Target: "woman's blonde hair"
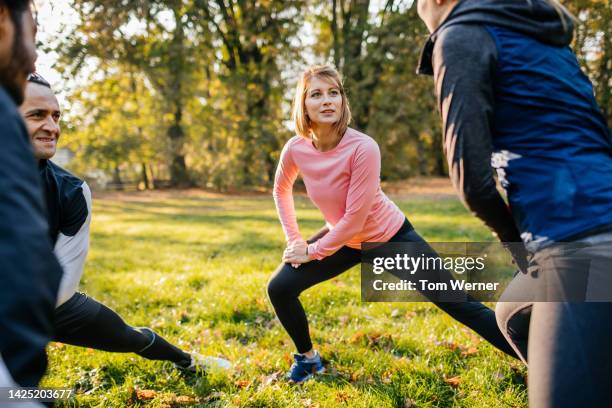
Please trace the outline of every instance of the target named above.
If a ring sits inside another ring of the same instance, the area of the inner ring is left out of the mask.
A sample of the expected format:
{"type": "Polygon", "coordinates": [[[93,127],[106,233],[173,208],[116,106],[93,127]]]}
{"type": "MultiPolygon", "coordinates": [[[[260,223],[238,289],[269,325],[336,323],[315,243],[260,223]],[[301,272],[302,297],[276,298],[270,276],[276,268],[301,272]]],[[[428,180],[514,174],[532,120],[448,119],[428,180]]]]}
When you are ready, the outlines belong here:
{"type": "Polygon", "coordinates": [[[315,77],[332,82],[340,91],[342,98],[342,110],[340,118],[334,125],[334,131],[339,135],[343,135],[347,129],[351,119],[351,114],[349,104],[340,75],[334,67],[329,65],[320,65],[307,68],[301,75],[297,85],[293,103],[292,119],[294,123],[296,132],[299,136],[306,138],[311,138],[312,126],[305,107],[305,101],[307,93],[311,80],[315,77]]]}

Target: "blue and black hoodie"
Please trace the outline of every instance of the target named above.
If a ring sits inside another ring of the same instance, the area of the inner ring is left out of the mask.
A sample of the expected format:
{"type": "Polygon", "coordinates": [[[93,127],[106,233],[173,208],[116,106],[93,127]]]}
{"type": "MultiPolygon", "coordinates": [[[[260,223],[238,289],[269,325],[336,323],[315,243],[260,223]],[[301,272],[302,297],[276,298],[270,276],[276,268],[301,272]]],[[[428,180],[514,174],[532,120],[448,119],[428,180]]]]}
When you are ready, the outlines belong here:
{"type": "Polygon", "coordinates": [[[612,229],[612,140],[606,122],[595,100],[591,83],[581,70],[576,58],[569,47],[573,30],[572,18],[563,10],[558,10],[544,0],[461,0],[443,23],[429,38],[423,50],[418,72],[434,76],[439,108],[443,119],[444,147],[452,180],[467,206],[506,242],[523,241],[531,252],[555,242],[569,241],[612,229]],[[509,199],[509,209],[496,189],[491,167],[495,168],[509,199]]]}

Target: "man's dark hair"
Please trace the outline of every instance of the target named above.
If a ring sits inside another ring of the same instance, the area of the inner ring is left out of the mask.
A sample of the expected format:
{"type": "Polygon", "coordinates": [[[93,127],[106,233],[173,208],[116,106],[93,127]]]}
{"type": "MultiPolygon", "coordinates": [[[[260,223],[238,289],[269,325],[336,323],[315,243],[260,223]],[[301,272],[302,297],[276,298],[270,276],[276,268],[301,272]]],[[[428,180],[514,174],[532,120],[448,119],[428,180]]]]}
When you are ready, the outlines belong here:
{"type": "Polygon", "coordinates": [[[51,86],[49,82],[43,78],[40,74],[37,73],[33,73],[28,76],[27,80],[31,83],[35,83],[46,87],[50,89],[51,89],[51,86]]]}

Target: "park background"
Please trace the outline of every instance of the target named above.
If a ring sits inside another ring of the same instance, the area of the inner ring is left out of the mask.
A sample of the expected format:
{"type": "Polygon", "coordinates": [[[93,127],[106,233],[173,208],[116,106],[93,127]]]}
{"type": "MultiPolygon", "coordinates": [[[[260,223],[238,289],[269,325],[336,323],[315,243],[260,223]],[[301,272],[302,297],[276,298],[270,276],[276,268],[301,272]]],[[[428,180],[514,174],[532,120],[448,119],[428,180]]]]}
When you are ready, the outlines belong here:
{"type": "MultiPolygon", "coordinates": [[[[53,343],[49,346],[50,369],[43,385],[76,387],[80,406],[271,406],[520,407],[526,405],[525,370],[427,304],[362,304],[359,300],[359,277],[356,269],[303,295],[315,339],[331,366],[330,375],[301,387],[289,387],[281,378],[290,365],[292,345],[273,315],[264,291],[267,280],[279,261],[285,243],[269,192],[281,148],[292,135],[290,105],[297,76],[306,65],[332,62],[344,76],[356,127],[373,137],[381,147],[383,186],[428,241],[488,241],[494,238],[455,198],[447,180],[432,79],[415,75],[416,63],[427,33],[410,0],[353,0],[305,1],[245,0],[37,1],[39,33],[39,71],[59,94],[63,112],[60,163],[90,183],[95,193],[91,248],[81,289],[119,311],[132,326],[151,326],[186,349],[232,358],[238,368],[232,375],[182,376],[168,365],[128,355],[111,354],[53,343]]],[[[577,0],[562,3],[578,18],[573,47],[593,87],[608,124],[611,62],[610,24],[611,10],[608,0],[577,0]]],[[[303,233],[315,232],[324,221],[302,193],[295,202],[303,233]]]]}

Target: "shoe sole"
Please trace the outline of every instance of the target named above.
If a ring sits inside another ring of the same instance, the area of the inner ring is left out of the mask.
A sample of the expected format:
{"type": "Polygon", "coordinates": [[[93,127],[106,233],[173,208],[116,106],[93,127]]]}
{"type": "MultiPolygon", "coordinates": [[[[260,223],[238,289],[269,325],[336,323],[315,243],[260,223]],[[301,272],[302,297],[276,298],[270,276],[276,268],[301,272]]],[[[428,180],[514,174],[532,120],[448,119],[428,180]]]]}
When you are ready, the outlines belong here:
{"type": "Polygon", "coordinates": [[[302,380],[298,382],[294,381],[295,380],[290,380],[292,383],[297,385],[302,384],[307,381],[314,378],[315,375],[319,375],[324,373],[326,370],[325,366],[320,369],[313,374],[309,374],[302,380]]]}

